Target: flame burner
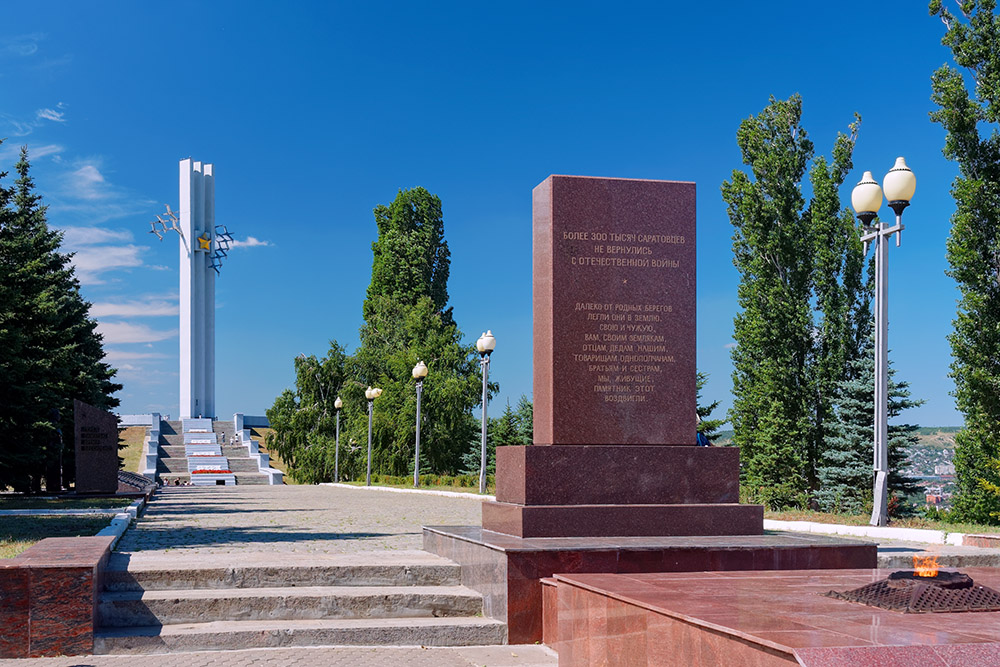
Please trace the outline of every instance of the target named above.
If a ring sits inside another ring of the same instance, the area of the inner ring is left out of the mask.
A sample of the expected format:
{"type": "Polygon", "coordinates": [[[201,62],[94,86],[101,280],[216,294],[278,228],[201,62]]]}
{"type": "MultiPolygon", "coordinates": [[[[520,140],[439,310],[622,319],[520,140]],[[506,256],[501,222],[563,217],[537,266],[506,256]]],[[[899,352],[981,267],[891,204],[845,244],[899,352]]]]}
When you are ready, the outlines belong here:
{"type": "Polygon", "coordinates": [[[922,576],[911,570],[894,572],[887,578],[847,592],[828,591],[824,596],[905,613],[939,613],[985,611],[1000,611],[1000,592],[984,586],[975,584],[970,576],[957,572],[937,571],[934,576],[922,576]]]}

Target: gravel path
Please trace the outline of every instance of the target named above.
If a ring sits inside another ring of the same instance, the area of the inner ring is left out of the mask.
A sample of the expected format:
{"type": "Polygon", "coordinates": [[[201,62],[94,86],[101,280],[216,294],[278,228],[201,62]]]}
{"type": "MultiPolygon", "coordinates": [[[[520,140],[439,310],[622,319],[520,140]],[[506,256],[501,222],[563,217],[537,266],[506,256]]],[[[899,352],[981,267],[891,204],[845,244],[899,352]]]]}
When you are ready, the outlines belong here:
{"type": "Polygon", "coordinates": [[[116,549],[120,552],[178,552],[207,555],[255,552],[313,553],[348,553],[377,550],[414,550],[422,547],[421,525],[477,525],[481,523],[481,498],[470,494],[469,498],[439,496],[429,493],[391,493],[373,489],[332,486],[248,486],[165,488],[159,491],[135,525],[124,534],[116,549]]]}

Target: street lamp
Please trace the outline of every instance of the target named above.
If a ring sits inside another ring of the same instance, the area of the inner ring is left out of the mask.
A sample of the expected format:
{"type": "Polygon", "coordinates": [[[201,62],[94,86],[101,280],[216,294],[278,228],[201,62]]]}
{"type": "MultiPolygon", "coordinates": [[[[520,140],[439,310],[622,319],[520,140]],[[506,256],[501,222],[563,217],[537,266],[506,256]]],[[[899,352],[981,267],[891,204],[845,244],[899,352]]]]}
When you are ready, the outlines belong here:
{"type": "Polygon", "coordinates": [[[490,357],[496,345],[496,339],[489,330],[480,336],[476,343],[476,347],[481,356],[481,362],[483,383],[482,388],[482,413],[481,436],[481,459],[480,482],[480,493],[486,493],[487,445],[487,404],[488,398],[487,391],[490,357]]]}
{"type": "Polygon", "coordinates": [[[896,225],[891,227],[887,223],[875,222],[883,197],[883,190],[874,180],[870,171],[866,171],[852,193],[852,205],[863,226],[862,240],[866,254],[870,244],[875,244],[875,387],[874,410],[874,502],[870,525],[883,526],[887,524],[888,436],[887,432],[888,406],[888,358],[887,283],[888,239],[896,233],[896,246],[900,246],[902,229],[901,216],[915,192],[916,179],[902,157],[898,157],[894,166],[886,175],[883,181],[884,194],[896,216],[896,225]]]}
{"type": "Polygon", "coordinates": [[[414,479],[414,488],[419,486],[420,434],[420,412],[423,381],[428,374],[428,369],[426,365],[423,361],[418,361],[412,370],[412,375],[416,382],[416,433],[415,456],[414,479]]]}
{"type": "Polygon", "coordinates": [[[383,389],[369,387],[365,390],[365,395],[368,401],[368,442],[367,463],[366,486],[371,486],[372,449],[372,435],[373,413],[373,407],[374,399],[381,395],[383,389]]]}
{"type": "Polygon", "coordinates": [[[336,413],[336,428],[335,451],[335,470],[334,481],[339,483],[339,433],[340,429],[339,425],[340,421],[340,412],[344,404],[339,396],[335,400],[334,405],[336,413]]]}

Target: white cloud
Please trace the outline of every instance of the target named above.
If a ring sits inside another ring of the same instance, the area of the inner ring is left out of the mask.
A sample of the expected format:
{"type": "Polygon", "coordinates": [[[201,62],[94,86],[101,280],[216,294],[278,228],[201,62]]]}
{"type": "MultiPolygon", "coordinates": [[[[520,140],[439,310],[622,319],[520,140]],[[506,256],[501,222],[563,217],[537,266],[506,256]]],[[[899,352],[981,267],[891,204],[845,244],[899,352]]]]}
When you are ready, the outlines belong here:
{"type": "Polygon", "coordinates": [[[137,299],[115,303],[111,302],[103,302],[91,304],[90,315],[96,318],[113,317],[160,316],[176,316],[179,312],[179,306],[175,297],[172,301],[160,296],[148,296],[141,299],[137,299]]]}
{"type": "Polygon", "coordinates": [[[146,325],[123,322],[98,322],[97,331],[103,335],[105,344],[140,343],[144,343],[160,341],[178,336],[178,330],[155,330],[146,325]]]}
{"type": "Polygon", "coordinates": [[[81,283],[85,285],[104,284],[101,274],[117,269],[138,267],[143,265],[143,261],[140,255],[147,248],[129,244],[122,246],[103,246],[99,245],[85,246],[76,250],[72,260],[76,270],[76,274],[81,283]]]}
{"type": "Polygon", "coordinates": [[[724,346],[725,349],[734,349],[737,347],[737,343],[733,342],[734,343],[729,343],[725,345],[724,346]]]}
{"type": "Polygon", "coordinates": [[[272,246],[273,244],[269,241],[257,239],[256,237],[248,236],[246,240],[242,241],[234,239],[229,246],[232,248],[238,248],[261,247],[272,246]]]}
{"type": "Polygon", "coordinates": [[[114,364],[119,362],[128,361],[159,359],[163,359],[168,358],[168,355],[156,352],[139,352],[111,349],[106,349],[105,361],[114,364]]]}
{"type": "Polygon", "coordinates": [[[32,33],[10,37],[0,40],[0,53],[20,57],[27,57],[35,54],[39,49],[38,42],[45,38],[45,33],[32,33]]]}
{"type": "Polygon", "coordinates": [[[129,230],[117,229],[109,229],[92,226],[84,226],[82,227],[67,227],[60,230],[64,233],[63,245],[70,249],[75,249],[85,246],[104,244],[115,242],[128,242],[133,240],[133,235],[129,230]]]}
{"type": "Polygon", "coordinates": [[[36,111],[36,118],[39,120],[47,120],[61,123],[66,122],[65,116],[65,112],[58,109],[62,109],[65,105],[61,103],[57,105],[57,109],[46,108],[43,108],[36,111]]]}
{"type": "Polygon", "coordinates": [[[92,200],[108,198],[111,194],[107,189],[105,179],[95,164],[85,164],[67,175],[68,194],[81,199],[92,200]]]}

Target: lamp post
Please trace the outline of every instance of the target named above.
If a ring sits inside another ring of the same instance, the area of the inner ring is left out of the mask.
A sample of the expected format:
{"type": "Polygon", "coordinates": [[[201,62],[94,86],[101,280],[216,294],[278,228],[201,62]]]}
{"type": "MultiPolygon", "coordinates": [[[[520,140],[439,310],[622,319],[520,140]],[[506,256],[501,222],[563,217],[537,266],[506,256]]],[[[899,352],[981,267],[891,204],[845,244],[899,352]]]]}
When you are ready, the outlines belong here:
{"type": "Polygon", "coordinates": [[[339,395],[335,400],[334,404],[336,416],[336,427],[335,450],[335,470],[334,481],[339,483],[339,433],[340,429],[339,425],[340,419],[340,412],[343,406],[343,403],[339,395]]]}
{"type": "Polygon", "coordinates": [[[887,504],[888,452],[887,420],[888,416],[888,357],[887,282],[888,240],[896,233],[896,246],[900,246],[902,229],[901,216],[915,192],[916,178],[900,156],[883,181],[884,194],[896,216],[895,227],[875,220],[883,198],[883,190],[874,180],[870,171],[866,171],[852,193],[852,205],[863,226],[862,240],[866,255],[870,243],[875,245],[875,384],[874,407],[874,502],[870,525],[885,526],[888,520],[887,504]]]}
{"type": "Polygon", "coordinates": [[[481,459],[480,482],[480,493],[486,493],[487,445],[487,406],[488,398],[487,391],[490,357],[496,345],[496,339],[489,330],[480,336],[476,344],[477,349],[481,356],[481,362],[483,383],[482,388],[482,413],[481,436],[481,459]]]}
{"type": "Polygon", "coordinates": [[[366,486],[371,486],[372,449],[372,436],[373,414],[373,407],[374,399],[381,395],[382,389],[369,386],[364,393],[368,402],[368,440],[367,463],[366,486]]]}
{"type": "Polygon", "coordinates": [[[428,369],[423,361],[418,361],[412,370],[412,375],[416,382],[416,429],[415,452],[414,483],[414,487],[419,487],[420,436],[420,431],[421,421],[420,416],[421,400],[423,381],[428,374],[428,369]]]}

